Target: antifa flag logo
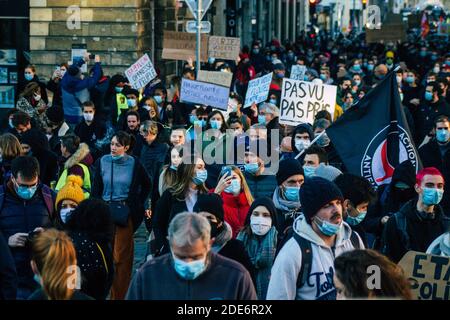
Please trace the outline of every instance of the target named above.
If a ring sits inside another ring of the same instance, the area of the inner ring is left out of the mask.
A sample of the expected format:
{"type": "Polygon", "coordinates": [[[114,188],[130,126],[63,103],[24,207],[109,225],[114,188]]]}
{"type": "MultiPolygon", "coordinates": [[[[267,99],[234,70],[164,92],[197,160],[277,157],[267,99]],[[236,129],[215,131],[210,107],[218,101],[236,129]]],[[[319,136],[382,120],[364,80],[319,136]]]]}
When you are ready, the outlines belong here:
{"type": "Polygon", "coordinates": [[[404,161],[409,160],[417,169],[417,156],[413,145],[406,130],[393,121],[392,125],[395,125],[399,130],[389,135],[389,126],[380,131],[370,142],[365,152],[361,162],[361,175],[373,184],[377,186],[390,183],[396,166],[404,161]],[[394,157],[392,155],[391,148],[389,147],[393,144],[397,151],[394,157]],[[395,140],[397,136],[398,138],[397,144],[395,140]]]}
{"type": "Polygon", "coordinates": [[[409,127],[400,100],[397,82],[394,69],[375,87],[371,90],[360,100],[349,109],[334,123],[326,131],[347,170],[353,174],[363,176],[375,187],[391,183],[395,168],[408,159],[418,172],[421,167],[421,163],[410,133],[409,127]]]}

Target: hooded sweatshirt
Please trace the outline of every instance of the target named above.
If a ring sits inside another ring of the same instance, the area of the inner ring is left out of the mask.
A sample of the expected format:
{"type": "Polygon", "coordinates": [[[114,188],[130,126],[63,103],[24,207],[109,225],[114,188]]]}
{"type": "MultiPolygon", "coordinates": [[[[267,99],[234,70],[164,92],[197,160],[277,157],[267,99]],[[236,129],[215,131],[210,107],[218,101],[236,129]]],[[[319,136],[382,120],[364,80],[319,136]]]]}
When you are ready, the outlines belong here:
{"type": "MultiPolygon", "coordinates": [[[[311,241],[312,253],[312,261],[311,272],[304,286],[300,288],[296,287],[297,278],[299,274],[302,264],[302,251],[296,240],[292,237],[282,248],[275,260],[272,270],[267,295],[267,300],[336,300],[336,292],[333,281],[334,269],[334,261],[336,257],[343,253],[354,249],[350,238],[352,231],[348,223],[342,222],[342,226],[337,235],[334,248],[329,248],[301,215],[295,220],[293,228],[296,233],[307,240],[311,241]]],[[[360,248],[365,248],[359,236],[360,248]]]]}

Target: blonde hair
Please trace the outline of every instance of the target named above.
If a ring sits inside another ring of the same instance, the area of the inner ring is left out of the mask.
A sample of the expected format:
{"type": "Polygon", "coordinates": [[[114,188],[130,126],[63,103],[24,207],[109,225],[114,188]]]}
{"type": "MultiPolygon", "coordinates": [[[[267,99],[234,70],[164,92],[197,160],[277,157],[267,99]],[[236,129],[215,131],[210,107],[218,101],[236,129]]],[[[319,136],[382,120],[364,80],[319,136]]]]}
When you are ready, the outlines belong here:
{"type": "Polygon", "coordinates": [[[156,122],[150,120],[146,120],[141,124],[140,128],[143,132],[147,134],[149,133],[154,135],[158,135],[158,126],[156,122]]]}
{"type": "MultiPolygon", "coordinates": [[[[156,115],[156,116],[159,120],[160,116],[157,103],[155,99],[152,97],[149,97],[145,98],[145,99],[144,103],[148,101],[150,101],[150,107],[155,111],[156,115]]],[[[148,112],[150,112],[149,110],[148,112]]]]}
{"type": "MultiPolygon", "coordinates": [[[[241,185],[247,200],[248,204],[250,205],[253,203],[254,199],[249,188],[247,183],[245,177],[242,172],[238,167],[232,165],[228,166],[228,167],[240,177],[241,181],[241,185]]],[[[223,174],[218,178],[220,179],[223,175],[223,174]]]]}
{"type": "Polygon", "coordinates": [[[6,133],[0,136],[0,148],[1,154],[3,159],[12,160],[21,155],[22,149],[21,145],[18,139],[14,135],[9,133],[6,133]]]}
{"type": "Polygon", "coordinates": [[[53,229],[49,229],[37,235],[32,244],[32,259],[35,263],[42,279],[43,285],[43,289],[49,300],[68,300],[73,296],[74,289],[70,288],[69,283],[71,275],[68,271],[70,266],[76,266],[76,252],[73,243],[66,233],[53,229]]]}

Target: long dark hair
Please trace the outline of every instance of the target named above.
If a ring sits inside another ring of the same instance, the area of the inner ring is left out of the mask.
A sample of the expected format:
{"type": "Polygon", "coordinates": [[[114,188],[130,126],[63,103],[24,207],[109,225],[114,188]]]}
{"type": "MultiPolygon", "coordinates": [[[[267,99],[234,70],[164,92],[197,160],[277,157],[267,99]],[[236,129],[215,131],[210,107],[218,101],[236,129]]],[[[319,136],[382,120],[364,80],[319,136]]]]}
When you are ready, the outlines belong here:
{"type": "MultiPolygon", "coordinates": [[[[190,160],[194,160],[189,163],[185,163],[183,162],[178,166],[177,171],[177,178],[175,183],[171,189],[172,195],[176,198],[181,201],[185,200],[185,196],[187,191],[194,176],[195,172],[196,163],[198,159],[202,158],[198,156],[192,156],[190,160]]],[[[207,193],[208,191],[204,183],[198,187],[199,193],[207,193]]]]}
{"type": "Polygon", "coordinates": [[[124,131],[119,131],[115,133],[112,138],[116,137],[116,139],[121,145],[125,147],[128,146],[129,148],[126,153],[130,155],[135,145],[136,140],[134,136],[124,131]]]}

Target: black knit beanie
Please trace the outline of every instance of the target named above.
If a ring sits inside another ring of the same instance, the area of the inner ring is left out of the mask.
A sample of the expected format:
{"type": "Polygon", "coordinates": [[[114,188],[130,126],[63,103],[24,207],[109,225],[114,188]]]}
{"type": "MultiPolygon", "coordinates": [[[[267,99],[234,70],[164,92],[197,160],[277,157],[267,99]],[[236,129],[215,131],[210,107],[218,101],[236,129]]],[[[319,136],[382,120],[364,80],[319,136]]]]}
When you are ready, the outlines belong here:
{"type": "Polygon", "coordinates": [[[334,200],[339,200],[344,201],[343,196],[339,188],[332,182],[323,178],[317,177],[313,177],[306,179],[300,190],[300,202],[302,206],[303,213],[308,223],[311,223],[312,219],[323,206],[330,202],[334,200]]]}
{"type": "Polygon", "coordinates": [[[285,180],[294,175],[300,175],[298,174],[304,175],[304,171],[303,168],[300,163],[297,159],[289,158],[291,159],[286,159],[279,162],[279,167],[278,171],[276,175],[276,178],[278,185],[281,185],[285,180]]]}

